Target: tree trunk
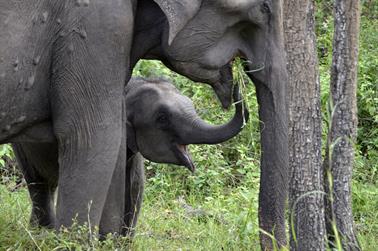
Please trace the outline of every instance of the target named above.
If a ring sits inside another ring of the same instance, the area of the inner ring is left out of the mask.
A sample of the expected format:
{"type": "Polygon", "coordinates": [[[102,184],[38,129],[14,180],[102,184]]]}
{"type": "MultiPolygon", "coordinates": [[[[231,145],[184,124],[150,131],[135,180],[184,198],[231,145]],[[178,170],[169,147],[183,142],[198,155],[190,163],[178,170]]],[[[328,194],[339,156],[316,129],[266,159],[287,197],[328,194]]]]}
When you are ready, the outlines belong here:
{"type": "Polygon", "coordinates": [[[334,11],[335,28],[333,46],[333,59],[331,73],[331,81],[330,85],[332,98],[332,107],[331,126],[328,137],[327,148],[327,157],[325,163],[327,173],[326,180],[326,190],[329,191],[329,200],[326,201],[327,205],[327,226],[327,231],[331,244],[339,248],[342,246],[343,250],[360,250],[354,229],[354,224],[351,205],[351,185],[352,171],[354,160],[354,143],[356,139],[357,123],[357,107],[356,98],[359,27],[360,4],[358,0],[335,0],[334,11]]]}
{"type": "Polygon", "coordinates": [[[321,145],[320,87],[316,43],[314,9],[314,3],[310,0],[285,0],[284,7],[284,20],[285,42],[288,64],[290,103],[290,125],[289,130],[290,150],[290,187],[289,191],[290,209],[290,244],[291,250],[325,250],[325,231],[323,179],[321,145]]]}

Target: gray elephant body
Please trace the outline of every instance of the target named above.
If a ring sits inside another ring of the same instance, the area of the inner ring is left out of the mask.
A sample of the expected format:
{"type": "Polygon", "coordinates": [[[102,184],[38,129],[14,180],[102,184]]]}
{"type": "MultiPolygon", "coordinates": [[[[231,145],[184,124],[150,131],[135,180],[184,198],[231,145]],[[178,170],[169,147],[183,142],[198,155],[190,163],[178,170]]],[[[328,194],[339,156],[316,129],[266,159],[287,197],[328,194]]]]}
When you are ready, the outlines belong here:
{"type": "Polygon", "coordinates": [[[46,122],[51,121],[53,134],[57,141],[57,148],[59,163],[59,189],[57,203],[57,214],[56,229],[62,226],[70,226],[75,216],[79,223],[90,221],[93,226],[98,226],[106,210],[105,203],[112,204],[124,195],[109,195],[108,191],[114,173],[126,165],[122,148],[126,148],[124,138],[125,114],[122,95],[125,83],[129,80],[129,58],[134,26],[134,13],[137,1],[131,0],[119,1],[114,0],[108,1],[93,0],[89,1],[50,0],[12,1],[0,0],[0,7],[0,144],[16,141],[41,128],[46,128],[46,122]]]}
{"type": "Polygon", "coordinates": [[[5,143],[48,118],[53,122],[53,132],[58,141],[60,171],[57,219],[57,228],[61,225],[69,226],[77,213],[80,224],[88,220],[88,202],[92,204],[89,216],[92,225],[99,225],[106,199],[118,197],[105,192],[102,189],[118,182],[111,181],[114,173],[121,172],[126,160],[121,153],[126,144],[124,132],[122,95],[123,87],[131,75],[132,66],[141,58],[161,59],[171,69],[196,81],[210,84],[225,107],[231,104],[232,78],[230,63],[237,56],[245,59],[245,71],[255,84],[261,124],[261,180],[259,200],[259,219],[261,230],[262,249],[274,249],[271,237],[263,232],[271,233],[280,245],[285,245],[285,205],[288,175],[288,155],[286,91],[287,77],[284,57],[281,0],[153,0],[67,1],[55,0],[10,1],[0,0],[0,90],[0,142],[5,143]]]}
{"type": "MultiPolygon", "coordinates": [[[[186,166],[189,170],[194,171],[194,166],[186,145],[204,143],[213,144],[222,142],[234,136],[242,129],[244,120],[248,120],[248,110],[243,110],[240,101],[236,106],[234,118],[228,123],[222,126],[211,126],[199,118],[190,99],[180,94],[176,88],[168,82],[163,80],[149,80],[137,78],[131,80],[125,91],[125,102],[128,109],[126,126],[128,138],[127,143],[127,163],[124,174],[118,175],[116,172],[110,189],[119,189],[119,184],[125,184],[125,203],[112,203],[113,199],[105,205],[109,210],[105,211],[111,215],[104,215],[100,225],[102,235],[111,232],[117,232],[126,235],[132,235],[134,227],[137,221],[143,194],[144,171],[143,159],[139,151],[149,160],[164,163],[171,163],[186,166]],[[118,178],[124,178],[125,182],[117,181],[118,178]]],[[[59,175],[58,152],[57,144],[51,129],[46,122],[45,127],[35,128],[33,132],[37,135],[43,135],[43,143],[35,143],[35,135],[32,142],[21,142],[31,137],[19,138],[20,142],[13,143],[13,148],[20,167],[27,183],[31,199],[33,204],[32,208],[31,221],[34,225],[51,227],[55,225],[54,193],[58,185],[59,175]]],[[[235,100],[239,100],[237,88],[235,94],[235,100]]]]}

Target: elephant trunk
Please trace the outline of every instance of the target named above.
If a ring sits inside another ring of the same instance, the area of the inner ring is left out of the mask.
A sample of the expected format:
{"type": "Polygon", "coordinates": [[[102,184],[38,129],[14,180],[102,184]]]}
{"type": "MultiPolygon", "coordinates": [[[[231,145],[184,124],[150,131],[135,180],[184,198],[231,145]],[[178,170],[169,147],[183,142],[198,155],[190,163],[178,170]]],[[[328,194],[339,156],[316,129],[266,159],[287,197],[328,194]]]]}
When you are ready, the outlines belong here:
{"type": "Polygon", "coordinates": [[[239,89],[235,84],[233,92],[233,97],[235,104],[235,113],[231,121],[223,125],[211,125],[204,121],[196,115],[190,124],[189,129],[182,135],[183,141],[182,143],[186,145],[191,144],[217,144],[228,140],[237,135],[241,131],[243,127],[245,122],[248,121],[249,115],[248,111],[245,106],[243,102],[241,101],[239,89]]]}

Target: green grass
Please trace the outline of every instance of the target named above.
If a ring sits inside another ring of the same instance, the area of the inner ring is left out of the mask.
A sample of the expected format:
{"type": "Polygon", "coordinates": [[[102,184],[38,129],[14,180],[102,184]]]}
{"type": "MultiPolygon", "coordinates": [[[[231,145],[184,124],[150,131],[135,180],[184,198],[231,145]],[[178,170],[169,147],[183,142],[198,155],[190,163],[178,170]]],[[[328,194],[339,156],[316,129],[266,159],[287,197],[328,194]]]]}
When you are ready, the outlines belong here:
{"type": "Polygon", "coordinates": [[[378,238],[377,240],[378,234],[378,186],[373,184],[366,183],[354,181],[353,184],[353,205],[354,217],[356,221],[356,225],[358,233],[359,241],[361,242],[363,249],[361,250],[377,250],[378,238]]]}
{"type": "MultiPolygon", "coordinates": [[[[258,239],[256,207],[257,194],[240,188],[230,190],[227,195],[202,198],[201,199],[193,195],[184,195],[186,203],[194,207],[203,209],[207,214],[198,217],[187,213],[178,198],[172,193],[164,191],[151,191],[153,186],[147,185],[146,195],[135,239],[129,248],[133,250],[237,250],[258,250],[258,239]]],[[[33,249],[38,250],[51,250],[55,248],[73,248],[85,250],[90,247],[94,247],[99,250],[106,250],[127,246],[127,240],[119,238],[113,239],[111,238],[103,243],[85,238],[88,231],[84,228],[75,228],[70,234],[66,232],[57,237],[52,231],[30,229],[27,224],[30,211],[30,205],[26,189],[23,188],[16,192],[9,192],[5,186],[0,186],[1,201],[0,210],[0,249],[15,250],[33,249]]]]}
{"type": "MultiPolygon", "coordinates": [[[[129,246],[127,239],[109,237],[109,239],[102,243],[95,239],[89,240],[88,231],[85,227],[76,227],[70,232],[64,232],[57,237],[53,231],[33,229],[28,226],[28,219],[30,212],[30,204],[27,192],[24,187],[16,191],[9,191],[14,185],[0,185],[0,250],[51,250],[61,248],[80,250],[86,250],[90,248],[97,250],[113,250],[117,248],[136,250],[259,250],[258,241],[257,208],[257,181],[254,188],[247,188],[243,186],[229,188],[221,194],[212,194],[205,197],[194,192],[189,189],[184,190],[174,189],[182,186],[180,179],[172,179],[172,175],[162,174],[173,189],[156,190],[157,184],[152,180],[148,180],[143,208],[134,241],[129,246]],[[184,208],[180,195],[184,198],[186,204],[204,210],[205,215],[197,216],[189,214],[184,208]]],[[[353,197],[355,216],[359,237],[363,250],[376,250],[378,231],[378,188],[372,185],[353,182],[353,197]]],[[[167,174],[175,170],[166,170],[167,174]]],[[[191,175],[181,172],[183,176],[191,175]]],[[[166,167],[163,169],[172,169],[172,167],[166,167]]]]}

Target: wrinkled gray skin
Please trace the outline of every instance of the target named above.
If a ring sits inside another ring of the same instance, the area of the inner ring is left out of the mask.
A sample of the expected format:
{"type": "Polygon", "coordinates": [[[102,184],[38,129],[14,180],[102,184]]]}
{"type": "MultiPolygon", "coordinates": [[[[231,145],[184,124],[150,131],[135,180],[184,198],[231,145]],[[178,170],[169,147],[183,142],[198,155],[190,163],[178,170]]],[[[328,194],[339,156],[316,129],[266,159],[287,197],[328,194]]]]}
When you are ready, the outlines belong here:
{"type": "MultiPolygon", "coordinates": [[[[236,55],[249,60],[244,69],[255,84],[260,108],[262,156],[261,161],[261,180],[259,200],[259,220],[261,228],[274,236],[279,244],[286,244],[284,217],[288,169],[286,87],[287,76],[285,68],[281,8],[282,0],[140,0],[108,1],[92,0],[87,7],[86,1],[35,0],[19,2],[0,1],[0,90],[0,142],[4,143],[52,117],[54,133],[58,140],[59,158],[61,169],[56,226],[70,226],[73,216],[78,214],[78,222],[88,221],[88,203],[92,201],[89,217],[92,225],[98,225],[103,211],[107,211],[104,200],[114,198],[121,199],[120,192],[114,196],[112,187],[107,194],[103,188],[118,183],[111,180],[114,172],[123,167],[126,159],[119,154],[125,146],[125,137],[121,137],[123,129],[122,86],[129,78],[132,67],[140,57],[160,59],[173,70],[194,80],[211,84],[225,108],[231,103],[231,77],[229,64],[236,55]],[[130,55],[130,47],[134,36],[133,47],[130,55]],[[138,1],[138,13],[135,8],[138,1]]],[[[272,249],[271,239],[262,233],[261,239],[262,249],[272,249]]]]}
{"type": "MultiPolygon", "coordinates": [[[[117,209],[109,207],[124,199],[124,189],[120,189],[118,195],[113,184],[124,184],[126,159],[125,152],[126,145],[125,124],[126,119],[123,98],[124,85],[130,79],[129,68],[130,50],[132,41],[136,1],[128,0],[93,0],[89,1],[59,0],[44,0],[14,1],[0,0],[0,143],[11,142],[32,135],[28,140],[32,142],[42,142],[45,136],[34,132],[46,128],[46,121],[52,121],[53,133],[57,140],[59,171],[56,228],[72,226],[72,219],[76,217],[80,224],[89,221],[92,226],[99,226],[101,221],[112,222],[111,214],[117,209]]],[[[123,203],[118,208],[119,214],[123,213],[123,203]]]]}
{"type": "MultiPolygon", "coordinates": [[[[105,234],[116,226],[123,226],[117,232],[127,235],[132,235],[138,216],[142,200],[143,192],[144,173],[143,158],[139,153],[151,161],[162,163],[170,163],[187,167],[190,171],[194,172],[195,168],[187,148],[187,144],[214,144],[223,142],[235,136],[243,127],[244,121],[248,121],[248,111],[242,107],[241,101],[235,104],[235,114],[232,120],[225,125],[217,126],[209,125],[198,116],[190,99],[183,95],[171,84],[164,80],[147,80],[138,78],[130,80],[125,92],[125,103],[128,108],[126,125],[128,138],[127,143],[127,159],[124,216],[119,218],[116,214],[109,215],[111,222],[101,222],[101,234],[105,234]]],[[[13,148],[21,170],[27,183],[32,203],[31,224],[39,226],[54,227],[55,217],[53,201],[59,178],[59,170],[57,144],[51,127],[45,127],[42,131],[34,132],[40,135],[44,135],[45,143],[26,142],[13,144],[13,148]]],[[[238,88],[235,86],[234,101],[240,101],[238,88]]],[[[120,204],[106,206],[114,208],[120,208],[120,204]]]]}

